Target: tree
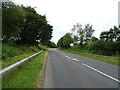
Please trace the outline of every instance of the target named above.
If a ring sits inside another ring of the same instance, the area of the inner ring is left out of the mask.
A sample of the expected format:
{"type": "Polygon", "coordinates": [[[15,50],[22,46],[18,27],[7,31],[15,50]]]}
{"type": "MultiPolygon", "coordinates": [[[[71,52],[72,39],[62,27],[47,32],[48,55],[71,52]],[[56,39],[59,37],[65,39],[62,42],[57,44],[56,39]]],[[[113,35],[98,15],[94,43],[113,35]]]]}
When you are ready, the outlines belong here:
{"type": "Polygon", "coordinates": [[[79,40],[81,45],[82,44],[83,44],[84,31],[82,28],[82,25],[78,23],[75,24],[77,25],[73,25],[73,27],[71,31],[72,31],[72,36],[74,41],[74,45],[77,45],[79,40]]]}
{"type": "Polygon", "coordinates": [[[120,24],[116,32],[116,41],[120,41],[120,24]]]}
{"type": "Polygon", "coordinates": [[[63,38],[63,44],[65,48],[69,48],[71,43],[72,43],[71,33],[70,35],[70,33],[66,33],[63,38]]]}
{"type": "Polygon", "coordinates": [[[53,26],[52,26],[48,24],[47,23],[47,27],[46,25],[45,27],[42,31],[40,36],[41,38],[40,39],[42,44],[47,45],[48,45],[49,42],[52,37],[52,33],[53,29],[52,30],[53,26]]]}
{"type": "Polygon", "coordinates": [[[54,42],[50,41],[49,40],[48,47],[53,48],[57,48],[57,46],[54,42]]]}
{"type": "Polygon", "coordinates": [[[3,25],[2,29],[3,27],[2,38],[3,42],[7,43],[12,41],[16,42],[18,44],[26,44],[28,45],[40,43],[46,45],[48,45],[50,40],[52,37],[53,26],[47,23],[49,22],[46,20],[46,16],[44,14],[43,16],[38,14],[35,10],[35,9],[29,6],[28,7],[24,7],[22,4],[22,6],[18,6],[11,2],[9,4],[9,2],[7,3],[2,3],[3,19],[3,25]]]}
{"type": "Polygon", "coordinates": [[[10,1],[8,2],[4,2],[4,1],[0,3],[0,8],[8,8],[16,6],[14,2],[10,1]]]}
{"type": "Polygon", "coordinates": [[[78,28],[76,28],[76,25],[73,25],[73,28],[71,30],[72,34],[71,32],[71,37],[72,37],[74,42],[72,43],[75,45],[77,45],[79,40],[78,33],[78,28]]]}
{"type": "Polygon", "coordinates": [[[85,34],[85,43],[87,43],[91,40],[93,36],[92,36],[95,30],[93,28],[92,30],[92,25],[87,24],[86,26],[85,24],[85,30],[84,28],[85,34]]]}
{"type": "Polygon", "coordinates": [[[110,37],[110,41],[119,41],[120,33],[120,29],[119,28],[120,26],[117,28],[115,25],[113,29],[112,28],[109,30],[110,34],[109,39],[110,37]]]}
{"type": "Polygon", "coordinates": [[[81,46],[82,45],[85,43],[87,43],[92,39],[94,31],[96,30],[92,29],[92,25],[87,24],[87,26],[86,24],[84,29],[83,29],[81,24],[77,23],[78,24],[74,25],[71,31],[72,33],[72,37],[73,37],[75,42],[74,43],[74,44],[78,44],[78,40],[81,46]]]}
{"type": "Polygon", "coordinates": [[[25,44],[35,44],[39,42],[42,44],[47,45],[49,41],[52,37],[53,26],[52,26],[47,23],[46,16],[42,16],[38,14],[37,13],[34,9],[35,8],[27,7],[22,6],[23,9],[26,13],[26,17],[25,21],[22,26],[21,29],[20,36],[20,40],[19,38],[20,43],[25,44]]]}
{"type": "Polygon", "coordinates": [[[12,6],[8,6],[10,7],[4,6],[2,9],[2,15],[3,13],[2,17],[3,15],[2,20],[2,36],[3,42],[10,42],[12,38],[14,41],[17,40],[19,38],[20,28],[22,24],[23,22],[24,24],[24,20],[26,16],[24,11],[23,10],[20,6],[14,6],[16,5],[12,6]]]}
{"type": "Polygon", "coordinates": [[[120,29],[119,28],[120,26],[117,28],[115,25],[113,29],[112,27],[109,31],[105,31],[101,32],[100,37],[101,40],[106,41],[120,41],[120,29]]]}
{"type": "Polygon", "coordinates": [[[70,43],[71,45],[72,41],[71,33],[66,33],[64,36],[59,39],[57,45],[59,46],[57,47],[64,48],[70,48],[70,43]]]}
{"type": "Polygon", "coordinates": [[[100,37],[100,39],[104,41],[108,41],[108,33],[110,32],[106,31],[102,31],[104,32],[101,32],[100,37]]]}
{"type": "Polygon", "coordinates": [[[63,41],[63,37],[62,37],[58,40],[57,45],[59,48],[64,48],[63,41]]]}
{"type": "Polygon", "coordinates": [[[94,37],[92,37],[91,42],[95,42],[99,40],[98,38],[94,37]]]}
{"type": "Polygon", "coordinates": [[[26,14],[26,18],[25,21],[22,26],[21,29],[19,41],[21,44],[29,44],[36,43],[36,38],[37,34],[40,29],[38,29],[39,27],[39,17],[35,10],[33,9],[35,8],[27,7],[22,6],[22,7],[26,14]]]}
{"type": "Polygon", "coordinates": [[[75,35],[72,39],[74,45],[77,45],[78,43],[78,37],[76,36],[75,35]]]}

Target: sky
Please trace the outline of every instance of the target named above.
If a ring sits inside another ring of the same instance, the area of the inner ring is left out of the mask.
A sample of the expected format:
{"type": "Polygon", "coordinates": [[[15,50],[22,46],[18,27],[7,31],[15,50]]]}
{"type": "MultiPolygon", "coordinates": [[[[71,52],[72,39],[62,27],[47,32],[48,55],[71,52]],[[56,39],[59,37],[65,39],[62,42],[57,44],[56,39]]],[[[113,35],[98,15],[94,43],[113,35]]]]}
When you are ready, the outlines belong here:
{"type": "Polygon", "coordinates": [[[114,26],[118,26],[118,3],[120,0],[11,0],[14,2],[18,4],[23,4],[24,6],[28,6],[35,7],[35,10],[41,15],[46,15],[47,20],[49,24],[53,26],[53,32],[52,36],[53,36],[51,40],[52,41],[56,43],[62,36],[71,31],[71,30],[76,23],[79,23],[83,25],[84,26],[87,24],[93,25],[93,29],[95,30],[94,35],[95,37],[99,37],[100,33],[103,31],[107,31],[114,26]]]}

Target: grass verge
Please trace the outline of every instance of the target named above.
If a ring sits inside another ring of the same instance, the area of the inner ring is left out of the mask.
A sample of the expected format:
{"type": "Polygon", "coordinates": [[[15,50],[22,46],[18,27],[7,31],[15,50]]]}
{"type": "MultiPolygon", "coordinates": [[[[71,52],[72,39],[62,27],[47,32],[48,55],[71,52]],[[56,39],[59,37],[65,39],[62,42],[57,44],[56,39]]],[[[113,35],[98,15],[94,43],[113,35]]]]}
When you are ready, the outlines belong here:
{"type": "Polygon", "coordinates": [[[120,61],[118,60],[113,60],[108,58],[96,56],[92,56],[89,54],[85,54],[81,52],[78,52],[66,49],[60,49],[60,50],[74,54],[81,56],[90,58],[104,62],[116,65],[120,65],[120,61]]]}
{"type": "Polygon", "coordinates": [[[42,69],[44,61],[47,51],[46,49],[45,51],[44,51],[40,54],[34,58],[30,61],[26,63],[22,66],[9,74],[3,77],[2,83],[2,87],[3,89],[6,88],[36,88],[37,80],[39,76],[39,74],[42,69]]]}
{"type": "Polygon", "coordinates": [[[31,55],[35,53],[33,52],[28,52],[27,54],[27,52],[24,54],[20,54],[22,55],[15,56],[3,61],[4,60],[0,61],[1,64],[2,62],[2,68],[4,68],[13,64],[25,58],[30,56],[31,55]]]}
{"type": "Polygon", "coordinates": [[[24,45],[23,47],[23,45],[19,46],[15,45],[12,46],[12,45],[3,44],[2,53],[2,61],[1,59],[0,63],[2,66],[2,68],[4,68],[19,61],[20,60],[21,60],[31,55],[32,55],[37,52],[41,50],[41,48],[37,46],[29,46],[29,47],[24,45]]]}
{"type": "Polygon", "coordinates": [[[36,88],[43,88],[44,84],[45,73],[46,69],[46,65],[48,57],[48,52],[47,52],[45,57],[42,70],[40,71],[38,79],[37,78],[36,88]]]}

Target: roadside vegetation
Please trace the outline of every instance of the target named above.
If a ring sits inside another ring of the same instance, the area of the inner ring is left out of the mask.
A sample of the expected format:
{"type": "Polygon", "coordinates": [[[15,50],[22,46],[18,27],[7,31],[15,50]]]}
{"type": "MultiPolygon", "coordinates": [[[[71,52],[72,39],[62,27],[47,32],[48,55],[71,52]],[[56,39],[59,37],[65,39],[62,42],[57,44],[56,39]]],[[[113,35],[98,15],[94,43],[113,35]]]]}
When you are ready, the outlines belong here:
{"type": "Polygon", "coordinates": [[[48,23],[48,22],[45,15],[39,15],[35,10],[35,9],[30,6],[24,7],[26,6],[20,5],[18,5],[11,1],[12,2],[3,2],[1,7],[0,8],[2,8],[2,44],[2,61],[0,61],[0,64],[2,64],[2,68],[6,67],[18,61],[35,53],[41,50],[41,49],[44,50],[48,47],[53,47],[55,46],[54,42],[51,42],[50,40],[52,37],[53,26],[49,24],[48,23]]]}
{"type": "Polygon", "coordinates": [[[104,58],[104,56],[108,56],[113,57],[120,58],[120,26],[118,27],[115,26],[107,31],[100,32],[102,33],[100,34],[99,38],[93,36],[94,31],[95,31],[92,26],[93,25],[88,24],[83,28],[81,24],[77,23],[71,30],[71,32],[67,33],[62,37],[59,40],[57,44],[59,48],[64,49],[66,51],[70,52],[74,53],[73,52],[80,55],[92,58],[106,62],[114,64],[119,64],[120,61],[118,60],[111,60],[113,59],[109,60],[108,58],[104,58]],[[102,57],[98,57],[89,55],[90,52],[90,54],[103,55],[103,59],[102,57]],[[84,54],[84,53],[88,53],[89,54],[84,54]]]}
{"type": "Polygon", "coordinates": [[[104,62],[116,65],[120,65],[120,60],[119,62],[118,57],[115,57],[105,56],[93,55],[95,54],[92,55],[91,53],[87,53],[74,51],[70,49],[58,49],[69,53],[70,53],[74,54],[85,57],[95,59],[93,60],[98,60],[104,62]]]}
{"type": "Polygon", "coordinates": [[[28,57],[29,56],[43,49],[42,47],[38,46],[28,46],[30,47],[23,45],[25,46],[21,45],[20,46],[14,45],[7,45],[3,44],[2,47],[2,61],[0,61],[1,65],[2,63],[2,68],[4,68],[19,61],[20,60],[21,60],[28,57]]]}
{"type": "Polygon", "coordinates": [[[2,82],[3,86],[2,85],[3,89],[6,88],[36,88],[37,86],[39,77],[41,77],[39,73],[41,73],[41,71],[43,68],[43,66],[45,59],[47,51],[46,49],[45,51],[44,51],[40,54],[31,60],[26,63],[22,66],[16,70],[9,74],[4,77],[3,78],[2,82]]]}
{"type": "Polygon", "coordinates": [[[53,26],[49,24],[45,15],[40,15],[34,10],[36,9],[29,6],[26,7],[22,5],[18,5],[11,1],[9,2],[2,2],[2,6],[0,7],[2,10],[2,45],[1,44],[0,46],[2,46],[2,60],[0,62],[0,66],[2,63],[2,68],[4,68],[21,60],[41,50],[43,50],[43,52],[39,55],[32,59],[30,62],[26,63],[16,70],[7,75],[3,77],[2,76],[3,82],[3,88],[35,88],[36,82],[39,76],[38,75],[43,67],[43,63],[45,58],[45,54],[47,53],[49,47],[57,47],[54,42],[50,41],[52,37],[53,26]]]}

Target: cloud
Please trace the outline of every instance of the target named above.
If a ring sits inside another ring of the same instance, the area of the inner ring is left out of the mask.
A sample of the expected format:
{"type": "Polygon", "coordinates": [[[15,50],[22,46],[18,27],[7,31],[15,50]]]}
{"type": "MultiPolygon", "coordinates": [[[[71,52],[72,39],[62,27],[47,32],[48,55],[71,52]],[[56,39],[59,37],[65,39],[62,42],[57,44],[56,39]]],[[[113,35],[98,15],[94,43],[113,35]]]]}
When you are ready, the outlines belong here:
{"type": "Polygon", "coordinates": [[[35,8],[38,13],[43,15],[46,14],[47,18],[47,19],[51,25],[53,25],[54,28],[52,41],[57,42],[59,39],[61,37],[66,33],[70,31],[72,29],[73,25],[77,23],[77,22],[84,25],[88,23],[94,26],[92,27],[96,30],[94,35],[97,37],[99,37],[100,32],[105,31],[111,28],[112,26],[117,25],[118,21],[118,1],[120,0],[33,0],[13,0],[24,5],[31,5],[33,7],[37,6],[37,8],[35,8]]]}

